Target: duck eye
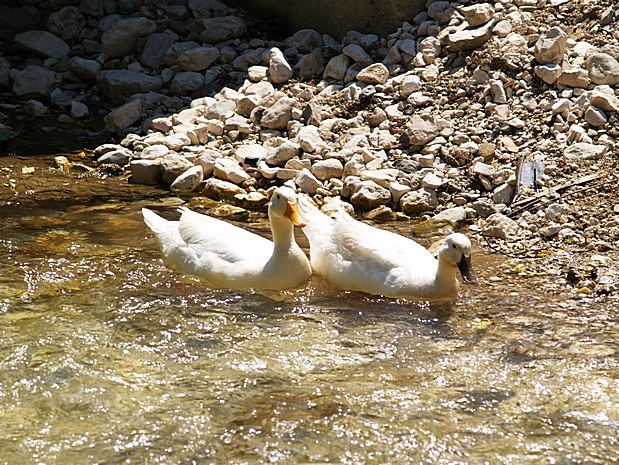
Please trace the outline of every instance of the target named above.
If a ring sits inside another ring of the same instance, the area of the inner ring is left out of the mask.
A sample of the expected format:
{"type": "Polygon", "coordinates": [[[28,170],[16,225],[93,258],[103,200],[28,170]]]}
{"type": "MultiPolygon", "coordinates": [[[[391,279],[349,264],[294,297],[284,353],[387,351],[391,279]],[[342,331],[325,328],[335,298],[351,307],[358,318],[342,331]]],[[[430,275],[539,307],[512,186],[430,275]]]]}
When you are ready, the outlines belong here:
{"type": "Polygon", "coordinates": [[[452,244],[452,248],[456,249],[454,248],[456,248],[456,244],[452,244]]]}

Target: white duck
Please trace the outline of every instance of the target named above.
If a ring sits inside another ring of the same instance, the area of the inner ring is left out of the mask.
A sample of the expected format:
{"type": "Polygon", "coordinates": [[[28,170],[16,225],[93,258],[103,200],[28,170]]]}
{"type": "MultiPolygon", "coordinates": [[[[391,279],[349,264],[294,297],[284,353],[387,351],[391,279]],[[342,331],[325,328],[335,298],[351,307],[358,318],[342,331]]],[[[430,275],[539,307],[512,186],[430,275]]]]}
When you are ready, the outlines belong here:
{"type": "Polygon", "coordinates": [[[467,237],[459,233],[449,235],[440,246],[437,259],[426,249],[412,240],[391,232],[379,229],[355,220],[342,209],[332,218],[319,211],[305,195],[300,200],[301,212],[308,225],[303,230],[310,243],[310,258],[313,271],[339,288],[392,297],[404,297],[438,299],[452,299],[457,296],[458,284],[457,275],[459,270],[466,282],[476,282],[470,267],[470,254],[471,244],[467,237]]]}
{"type": "Polygon", "coordinates": [[[297,197],[294,191],[287,187],[280,187],[273,193],[268,209],[268,213],[274,242],[214,218],[194,212],[186,208],[181,208],[182,215],[179,221],[168,221],[146,208],[142,209],[145,222],[158,237],[165,261],[180,272],[201,276],[212,287],[247,288],[280,290],[298,287],[308,280],[311,275],[311,266],[305,254],[295,242],[292,225],[304,226],[300,219],[297,206],[297,197]]]}

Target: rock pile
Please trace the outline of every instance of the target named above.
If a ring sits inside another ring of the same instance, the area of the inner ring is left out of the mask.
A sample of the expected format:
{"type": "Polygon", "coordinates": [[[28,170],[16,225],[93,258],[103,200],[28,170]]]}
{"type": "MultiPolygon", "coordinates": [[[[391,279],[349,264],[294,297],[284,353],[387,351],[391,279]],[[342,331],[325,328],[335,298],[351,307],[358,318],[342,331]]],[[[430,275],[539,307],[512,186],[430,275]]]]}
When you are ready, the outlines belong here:
{"type": "Polygon", "coordinates": [[[593,220],[581,227],[572,220],[570,207],[554,189],[567,177],[605,170],[617,151],[619,97],[619,10],[592,2],[501,1],[493,3],[435,1],[388,37],[351,31],[340,41],[313,30],[300,30],[283,42],[247,36],[253,19],[217,0],[182,0],[171,3],[126,1],[82,1],[79,6],[67,5],[48,17],[44,29],[21,32],[14,37],[14,46],[30,56],[18,66],[0,57],[0,85],[9,86],[17,97],[30,99],[24,109],[32,113],[46,111],[46,104],[64,109],[75,119],[87,117],[90,107],[114,106],[104,114],[106,130],[124,137],[120,143],[101,146],[94,153],[98,163],[126,166],[134,183],[161,184],[180,194],[202,194],[250,208],[264,208],[271,186],[284,183],[309,194],[327,211],[339,202],[349,203],[368,218],[385,220],[424,215],[444,221],[478,221],[474,228],[491,237],[569,238],[602,249],[612,246],[616,228],[591,236],[593,220]],[[519,211],[515,206],[530,193],[554,201],[547,207],[519,211]],[[544,168],[532,180],[523,180],[524,168],[534,163],[544,168]],[[206,97],[216,82],[226,86],[206,97]],[[565,26],[578,23],[580,30],[565,26]]]}

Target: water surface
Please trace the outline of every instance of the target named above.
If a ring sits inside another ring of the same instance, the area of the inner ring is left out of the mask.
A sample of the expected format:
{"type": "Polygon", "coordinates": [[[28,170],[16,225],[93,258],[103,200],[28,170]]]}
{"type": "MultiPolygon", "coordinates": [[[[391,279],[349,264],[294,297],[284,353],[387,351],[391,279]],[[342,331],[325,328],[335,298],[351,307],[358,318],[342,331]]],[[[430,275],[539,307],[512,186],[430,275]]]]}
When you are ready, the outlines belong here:
{"type": "MultiPolygon", "coordinates": [[[[0,463],[15,464],[194,464],[222,463],[463,464],[616,464],[619,448],[619,375],[616,301],[574,299],[568,294],[544,292],[544,282],[554,277],[524,278],[511,273],[507,260],[478,251],[473,260],[482,283],[464,287],[458,303],[405,302],[337,291],[316,279],[300,290],[278,293],[207,289],[199,280],[177,274],[162,265],[155,240],[143,224],[138,210],[145,205],[172,215],[178,199],[156,200],[164,193],[134,188],[129,195],[123,181],[64,179],[55,187],[34,181],[16,194],[3,193],[0,210],[0,463]]],[[[269,229],[252,214],[243,226],[266,235],[269,229]]]]}

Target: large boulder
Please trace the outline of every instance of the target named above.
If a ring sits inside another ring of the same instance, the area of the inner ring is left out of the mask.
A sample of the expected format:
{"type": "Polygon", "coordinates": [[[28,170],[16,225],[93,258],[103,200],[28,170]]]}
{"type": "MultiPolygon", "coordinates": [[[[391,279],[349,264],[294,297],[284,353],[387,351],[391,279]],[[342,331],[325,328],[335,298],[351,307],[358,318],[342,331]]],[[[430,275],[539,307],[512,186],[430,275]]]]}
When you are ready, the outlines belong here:
{"type": "Polygon", "coordinates": [[[15,71],[12,73],[13,83],[12,92],[19,97],[38,97],[47,96],[50,92],[55,81],[55,73],[47,68],[35,65],[30,65],[20,71],[15,71]]]}
{"type": "Polygon", "coordinates": [[[147,18],[141,17],[120,20],[109,29],[103,33],[101,38],[102,52],[111,57],[120,57],[137,53],[138,38],[146,36],[155,32],[157,28],[155,22],[147,18]]]}
{"type": "Polygon", "coordinates": [[[44,57],[47,58],[55,58],[59,59],[65,57],[68,53],[70,49],[69,45],[59,37],[47,31],[39,30],[34,30],[15,35],[15,41],[16,45],[25,50],[44,57]]]}
{"type": "Polygon", "coordinates": [[[247,27],[244,20],[235,16],[226,16],[222,17],[218,17],[208,18],[203,20],[204,28],[200,35],[200,40],[206,43],[213,44],[240,37],[246,33],[247,27]]]}
{"type": "Polygon", "coordinates": [[[135,71],[125,70],[106,70],[99,73],[97,77],[97,82],[103,94],[114,103],[120,104],[127,100],[132,95],[138,93],[144,93],[161,89],[163,82],[161,78],[157,76],[150,76],[146,74],[135,71]]]}
{"type": "Polygon", "coordinates": [[[79,8],[72,6],[66,6],[51,14],[46,21],[46,26],[49,31],[65,40],[69,40],[77,37],[86,24],[85,19],[79,8]]]}

